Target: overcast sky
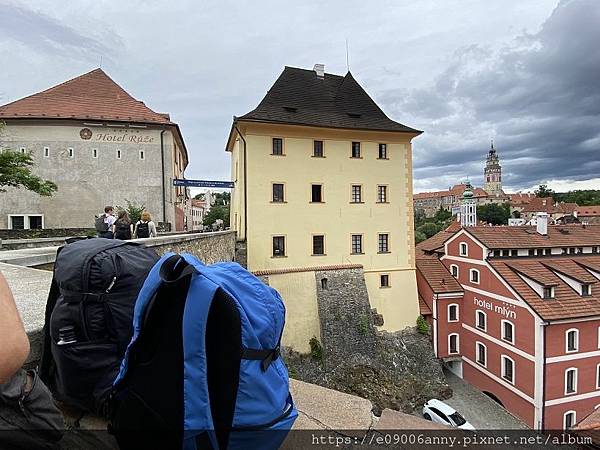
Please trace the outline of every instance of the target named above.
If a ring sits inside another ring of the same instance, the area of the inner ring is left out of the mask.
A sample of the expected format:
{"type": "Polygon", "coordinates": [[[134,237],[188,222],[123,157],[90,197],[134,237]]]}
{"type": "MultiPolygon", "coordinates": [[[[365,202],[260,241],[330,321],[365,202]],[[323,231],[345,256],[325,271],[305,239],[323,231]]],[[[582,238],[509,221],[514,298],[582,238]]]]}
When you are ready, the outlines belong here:
{"type": "Polygon", "coordinates": [[[527,189],[545,181],[557,189],[600,187],[600,0],[434,0],[356,1],[352,0],[308,1],[100,1],[0,1],[0,105],[31,94],[100,66],[130,93],[156,111],[167,112],[180,125],[192,159],[186,177],[229,180],[229,155],[223,150],[233,115],[242,115],[256,106],[285,65],[307,68],[323,62],[328,73],[346,73],[345,38],[349,41],[350,71],[392,119],[426,132],[414,141],[414,191],[442,189],[468,178],[479,186],[483,181],[483,162],[493,137],[503,165],[504,183],[508,191],[527,189]]]}

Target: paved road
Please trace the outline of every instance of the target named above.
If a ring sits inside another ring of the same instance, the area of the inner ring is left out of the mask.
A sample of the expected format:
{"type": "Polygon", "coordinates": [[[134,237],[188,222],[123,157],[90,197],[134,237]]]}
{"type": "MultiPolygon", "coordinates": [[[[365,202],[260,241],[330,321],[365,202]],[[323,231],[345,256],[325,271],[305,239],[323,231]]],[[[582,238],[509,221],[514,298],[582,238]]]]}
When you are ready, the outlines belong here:
{"type": "Polygon", "coordinates": [[[512,415],[505,409],[497,403],[471,385],[450,372],[445,370],[446,377],[448,382],[453,391],[453,396],[445,402],[457,410],[477,429],[529,429],[521,420],[512,415]]]}

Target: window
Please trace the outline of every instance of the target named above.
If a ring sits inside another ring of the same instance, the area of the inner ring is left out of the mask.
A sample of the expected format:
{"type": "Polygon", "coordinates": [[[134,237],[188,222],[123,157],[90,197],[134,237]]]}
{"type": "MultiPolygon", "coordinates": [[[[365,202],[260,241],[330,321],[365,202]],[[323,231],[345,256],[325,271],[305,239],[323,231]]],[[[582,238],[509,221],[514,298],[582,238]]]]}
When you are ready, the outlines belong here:
{"type": "Polygon", "coordinates": [[[312,254],[315,255],[324,255],[325,253],[324,243],[325,237],[324,235],[313,235],[313,247],[312,254]]]}
{"type": "Polygon", "coordinates": [[[26,147],[21,147],[20,150],[21,153],[24,154],[26,153],[26,147]]]}
{"type": "Polygon", "coordinates": [[[502,340],[506,341],[512,344],[514,344],[514,324],[511,322],[507,320],[503,320],[501,321],[502,327],[501,332],[502,340]]]}
{"type": "Polygon", "coordinates": [[[577,352],[578,350],[578,330],[576,329],[569,329],[568,331],[567,329],[565,336],[566,352],[568,353],[573,352],[577,352]]]}
{"type": "Polygon", "coordinates": [[[280,183],[273,183],[272,186],[272,202],[278,203],[286,201],[284,199],[284,184],[280,183]]]}
{"type": "Polygon", "coordinates": [[[323,148],[323,141],[319,141],[315,140],[313,143],[313,157],[324,157],[323,148]]]}
{"type": "Polygon", "coordinates": [[[383,185],[378,185],[377,188],[377,202],[380,203],[387,203],[387,186],[383,185]]]}
{"type": "Polygon", "coordinates": [[[351,155],[352,158],[361,158],[361,146],[360,142],[352,142],[352,146],[351,155]]]}
{"type": "Polygon", "coordinates": [[[378,235],[378,252],[381,253],[389,253],[389,234],[385,233],[381,233],[379,234],[378,235]]]}
{"type": "Polygon", "coordinates": [[[362,235],[356,234],[358,235],[352,235],[351,242],[352,240],[352,254],[362,254],[362,235]]]}
{"type": "Polygon", "coordinates": [[[479,284],[480,276],[480,274],[478,270],[476,269],[470,269],[470,280],[472,283],[479,284]]]}
{"type": "Polygon", "coordinates": [[[43,154],[44,157],[47,158],[49,157],[49,153],[50,151],[49,147],[44,147],[43,154]]]}
{"type": "Polygon", "coordinates": [[[285,237],[283,236],[274,236],[273,239],[273,252],[272,256],[275,257],[284,257],[285,255],[285,237]]]}
{"type": "Polygon", "coordinates": [[[510,252],[510,254],[513,258],[514,257],[518,256],[518,250],[514,249],[513,248],[510,252]]]}
{"type": "Polygon", "coordinates": [[[139,156],[140,160],[144,160],[145,158],[145,154],[144,150],[140,150],[139,152],[139,156]]]}
{"type": "Polygon", "coordinates": [[[563,418],[563,426],[565,430],[570,429],[574,427],[576,423],[576,412],[571,410],[564,413],[563,418]]]}
{"type": "Polygon", "coordinates": [[[8,215],[9,223],[9,229],[17,230],[22,229],[43,229],[43,215],[37,214],[24,214],[20,215],[8,215]]]}
{"type": "Polygon", "coordinates": [[[452,276],[455,278],[458,278],[459,276],[459,267],[456,265],[452,264],[450,267],[452,276]]]}
{"type": "Polygon", "coordinates": [[[554,287],[543,287],[543,298],[546,299],[550,299],[554,298],[554,287]]]}
{"type": "Polygon", "coordinates": [[[92,150],[92,154],[93,158],[98,158],[98,149],[94,148],[92,150]]]}
{"type": "Polygon", "coordinates": [[[381,143],[379,145],[378,159],[388,159],[387,156],[387,144],[381,143]]]}
{"type": "Polygon", "coordinates": [[[569,368],[565,370],[565,395],[576,393],[577,389],[577,368],[569,368]]]}
{"type": "Polygon", "coordinates": [[[598,364],[596,370],[596,389],[600,389],[600,364],[598,364]]]}
{"type": "Polygon", "coordinates": [[[482,343],[480,342],[476,342],[476,362],[481,365],[485,367],[486,367],[487,361],[487,350],[486,346],[482,343]]]}
{"type": "Polygon", "coordinates": [[[591,288],[589,284],[582,284],[582,296],[590,296],[591,294],[591,288]]]}
{"type": "Polygon", "coordinates": [[[116,157],[117,159],[121,159],[121,155],[122,156],[121,150],[116,150],[116,157]]]}
{"type": "Polygon", "coordinates": [[[468,256],[468,245],[465,243],[460,243],[459,252],[460,256],[468,256]]]}
{"type": "Polygon", "coordinates": [[[451,354],[455,354],[459,353],[459,335],[455,333],[448,335],[448,353],[451,354]]]}
{"type": "Polygon", "coordinates": [[[385,288],[390,287],[389,280],[389,274],[381,274],[380,277],[380,287],[385,288]]]}
{"type": "Polygon", "coordinates": [[[514,361],[509,357],[503,354],[501,357],[502,364],[501,365],[501,377],[512,384],[514,384],[514,361]]]}
{"type": "Polygon", "coordinates": [[[272,141],[272,155],[283,155],[283,142],[282,138],[273,138],[272,141]]]}
{"type": "Polygon", "coordinates": [[[320,184],[312,184],[311,187],[311,202],[314,203],[321,203],[323,202],[322,193],[322,185],[320,184]]]}
{"type": "Polygon", "coordinates": [[[21,229],[25,229],[25,216],[9,216],[10,222],[10,229],[17,230],[21,229]]]}
{"type": "Polygon", "coordinates": [[[487,320],[486,313],[480,310],[476,310],[476,328],[477,328],[483,331],[486,331],[487,327],[486,318],[487,320]]]}
{"type": "Polygon", "coordinates": [[[449,305],[448,306],[448,322],[457,322],[459,319],[458,312],[458,308],[459,308],[457,304],[451,304],[449,305]]]}
{"type": "Polygon", "coordinates": [[[68,156],[69,158],[73,158],[74,156],[74,149],[72,148],[68,148],[68,156]]]}
{"type": "Polygon", "coordinates": [[[553,250],[549,248],[545,248],[547,249],[544,249],[544,255],[549,256],[547,255],[551,255],[552,251],[553,250]]]}
{"type": "Polygon", "coordinates": [[[508,257],[509,255],[509,250],[507,249],[503,250],[502,251],[502,256],[504,257],[508,257]]]}
{"type": "Polygon", "coordinates": [[[352,200],[351,198],[351,203],[362,203],[362,186],[360,185],[352,185],[351,192],[352,200]]]}

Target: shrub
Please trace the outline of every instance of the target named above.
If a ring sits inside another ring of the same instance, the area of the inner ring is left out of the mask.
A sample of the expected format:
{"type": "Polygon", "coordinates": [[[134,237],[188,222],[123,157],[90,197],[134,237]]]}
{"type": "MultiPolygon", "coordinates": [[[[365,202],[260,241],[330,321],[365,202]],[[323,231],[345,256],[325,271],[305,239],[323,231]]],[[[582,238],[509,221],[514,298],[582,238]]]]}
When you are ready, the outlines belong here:
{"type": "Polygon", "coordinates": [[[423,334],[427,334],[429,331],[429,326],[425,318],[421,315],[419,315],[416,321],[417,329],[418,332],[423,334]]]}
{"type": "Polygon", "coordinates": [[[323,357],[323,349],[321,344],[317,338],[316,337],[312,337],[309,342],[309,343],[311,350],[311,356],[315,359],[321,361],[322,361],[323,357]]]}

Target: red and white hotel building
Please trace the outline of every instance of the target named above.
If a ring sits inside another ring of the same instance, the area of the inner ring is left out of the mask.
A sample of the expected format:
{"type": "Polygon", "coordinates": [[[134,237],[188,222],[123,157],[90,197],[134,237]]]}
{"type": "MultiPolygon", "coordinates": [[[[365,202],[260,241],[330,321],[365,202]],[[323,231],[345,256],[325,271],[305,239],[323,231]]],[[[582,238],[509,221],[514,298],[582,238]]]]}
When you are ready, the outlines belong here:
{"type": "Polygon", "coordinates": [[[422,314],[426,316],[432,328],[433,345],[436,356],[444,360],[452,371],[499,402],[514,415],[536,430],[554,430],[572,427],[600,406],[600,259],[600,225],[547,226],[547,216],[541,214],[537,227],[466,227],[443,231],[417,246],[417,280],[422,314]]]}

